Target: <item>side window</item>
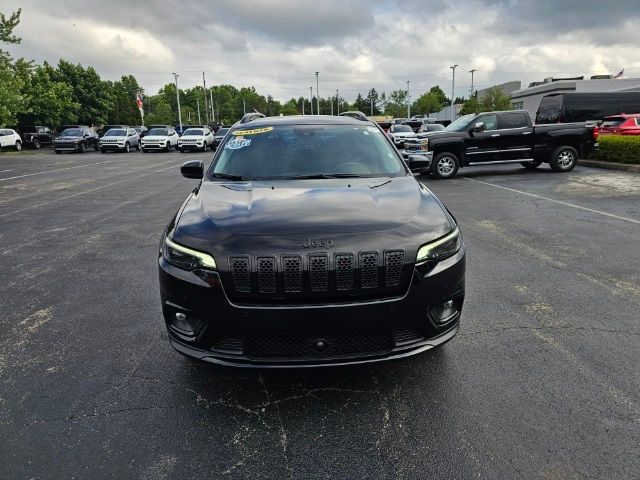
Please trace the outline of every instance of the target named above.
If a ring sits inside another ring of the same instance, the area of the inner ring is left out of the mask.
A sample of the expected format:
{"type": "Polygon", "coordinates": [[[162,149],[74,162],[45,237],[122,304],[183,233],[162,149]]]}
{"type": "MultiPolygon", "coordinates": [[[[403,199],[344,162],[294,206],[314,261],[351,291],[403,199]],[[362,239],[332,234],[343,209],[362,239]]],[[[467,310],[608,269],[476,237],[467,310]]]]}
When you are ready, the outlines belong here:
{"type": "Polygon", "coordinates": [[[497,122],[497,116],[495,115],[487,115],[482,117],[478,120],[484,122],[485,126],[485,130],[496,130],[498,129],[497,122]]]}
{"type": "Polygon", "coordinates": [[[42,127],[38,127],[37,129],[37,133],[39,134],[43,134],[45,129],[42,127]]]}
{"type": "Polygon", "coordinates": [[[527,127],[528,125],[526,118],[524,113],[507,113],[500,115],[500,129],[513,129],[527,127]]]}

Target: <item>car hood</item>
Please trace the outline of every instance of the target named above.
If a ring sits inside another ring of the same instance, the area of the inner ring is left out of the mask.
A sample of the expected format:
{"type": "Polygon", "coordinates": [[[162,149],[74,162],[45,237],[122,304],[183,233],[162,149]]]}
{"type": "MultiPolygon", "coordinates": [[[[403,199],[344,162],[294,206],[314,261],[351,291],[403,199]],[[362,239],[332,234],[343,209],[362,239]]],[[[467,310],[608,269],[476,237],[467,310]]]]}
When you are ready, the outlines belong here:
{"type": "Polygon", "coordinates": [[[126,139],[128,137],[122,136],[104,136],[99,139],[101,140],[109,140],[122,141],[126,139]]]}
{"type": "Polygon", "coordinates": [[[452,221],[439,202],[428,189],[420,184],[411,176],[386,178],[341,179],[258,182],[203,182],[187,200],[179,217],[170,227],[171,233],[176,242],[222,257],[237,254],[262,254],[303,253],[315,250],[303,248],[303,243],[315,240],[334,241],[332,251],[358,251],[403,248],[413,257],[421,244],[445,235],[454,227],[452,221]]]}
{"type": "Polygon", "coordinates": [[[77,141],[82,140],[82,137],[76,136],[60,136],[55,140],[72,141],[77,141]]]}
{"type": "Polygon", "coordinates": [[[168,139],[170,137],[166,136],[160,136],[156,135],[150,136],[148,135],[144,137],[144,140],[151,141],[163,141],[168,139]]]}
{"type": "Polygon", "coordinates": [[[392,135],[396,137],[415,137],[415,133],[413,132],[393,132],[392,135]]]}
{"type": "Polygon", "coordinates": [[[203,140],[204,138],[204,136],[198,135],[184,135],[179,138],[182,140],[188,139],[191,140],[203,140]]]}

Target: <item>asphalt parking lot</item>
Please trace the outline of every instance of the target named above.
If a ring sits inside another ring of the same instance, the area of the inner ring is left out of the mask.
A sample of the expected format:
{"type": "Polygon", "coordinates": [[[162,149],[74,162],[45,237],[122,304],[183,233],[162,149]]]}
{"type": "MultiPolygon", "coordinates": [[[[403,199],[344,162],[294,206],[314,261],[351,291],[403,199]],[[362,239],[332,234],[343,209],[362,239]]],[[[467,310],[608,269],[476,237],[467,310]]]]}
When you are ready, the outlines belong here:
{"type": "Polygon", "coordinates": [[[637,478],[640,464],[640,175],[579,167],[569,174],[553,174],[547,167],[531,172],[517,166],[462,170],[458,178],[446,181],[423,180],[457,216],[468,248],[467,296],[460,334],[441,349],[401,361],[345,368],[280,371],[238,370],[200,364],[176,354],[168,344],[160,310],[156,259],[160,232],[197,182],[180,177],[177,165],[188,159],[210,159],[210,153],[55,154],[48,150],[0,155],[0,478],[459,478],[637,478]]]}

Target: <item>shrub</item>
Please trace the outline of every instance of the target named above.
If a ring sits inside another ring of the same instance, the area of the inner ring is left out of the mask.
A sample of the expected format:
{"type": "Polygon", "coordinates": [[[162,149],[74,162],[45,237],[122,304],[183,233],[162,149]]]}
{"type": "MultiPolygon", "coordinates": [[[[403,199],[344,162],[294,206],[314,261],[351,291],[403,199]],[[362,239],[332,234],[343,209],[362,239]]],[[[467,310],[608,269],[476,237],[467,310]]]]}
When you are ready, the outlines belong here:
{"type": "Polygon", "coordinates": [[[633,164],[640,164],[640,136],[603,135],[598,137],[599,149],[595,157],[599,160],[620,163],[633,164]]]}

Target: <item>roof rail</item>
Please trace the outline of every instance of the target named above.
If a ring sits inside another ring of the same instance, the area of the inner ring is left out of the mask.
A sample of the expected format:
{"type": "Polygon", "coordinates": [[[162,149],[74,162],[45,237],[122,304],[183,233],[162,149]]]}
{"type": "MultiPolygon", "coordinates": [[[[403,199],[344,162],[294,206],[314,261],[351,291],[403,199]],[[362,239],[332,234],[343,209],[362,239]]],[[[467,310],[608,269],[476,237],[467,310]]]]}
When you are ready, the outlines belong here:
{"type": "Polygon", "coordinates": [[[357,119],[358,120],[370,122],[368,118],[363,112],[359,111],[347,111],[339,114],[339,116],[346,116],[357,119]]]}
{"type": "Polygon", "coordinates": [[[260,114],[255,108],[253,112],[245,113],[239,123],[244,124],[260,118],[265,118],[265,115],[261,113],[260,114]]]}

